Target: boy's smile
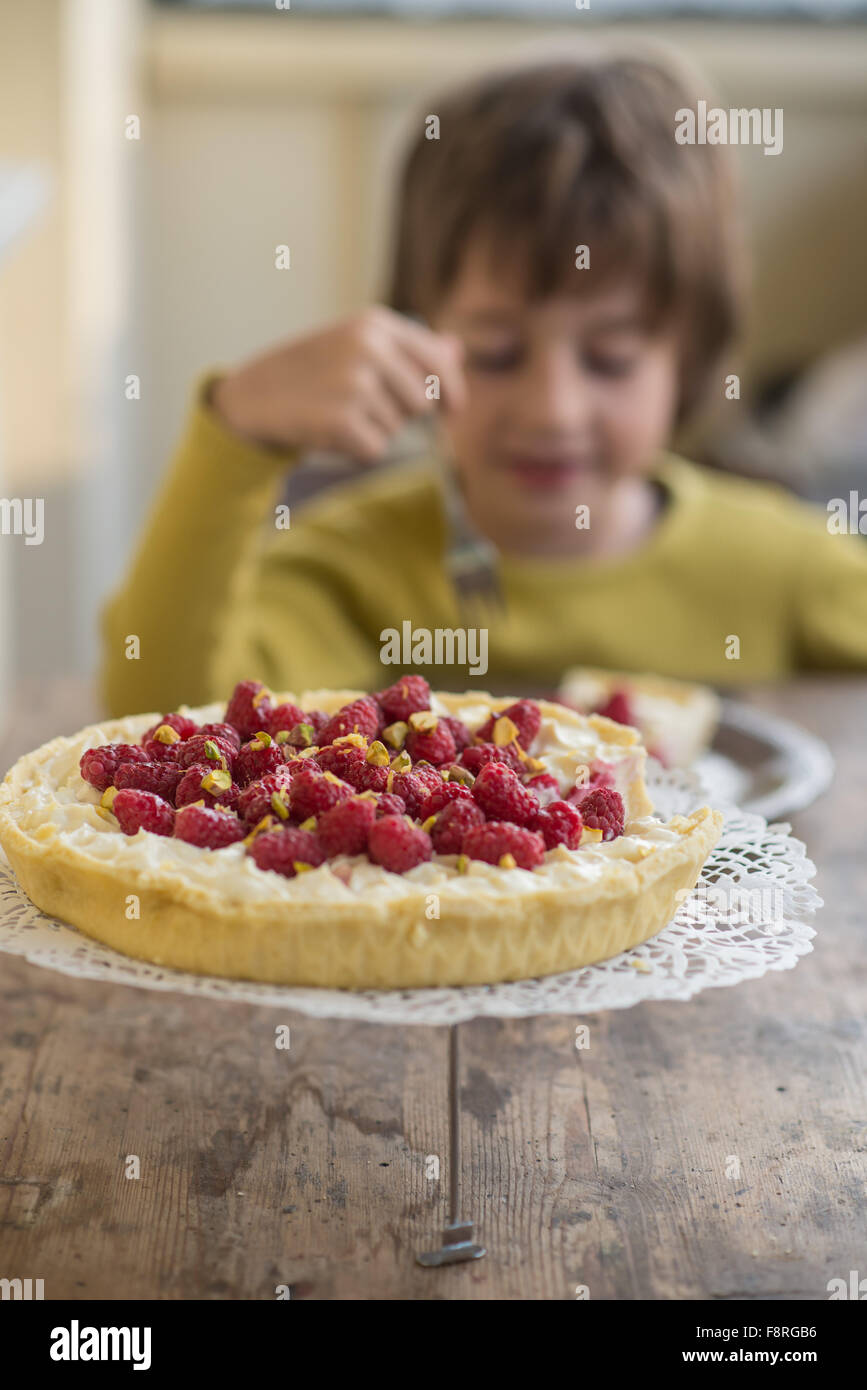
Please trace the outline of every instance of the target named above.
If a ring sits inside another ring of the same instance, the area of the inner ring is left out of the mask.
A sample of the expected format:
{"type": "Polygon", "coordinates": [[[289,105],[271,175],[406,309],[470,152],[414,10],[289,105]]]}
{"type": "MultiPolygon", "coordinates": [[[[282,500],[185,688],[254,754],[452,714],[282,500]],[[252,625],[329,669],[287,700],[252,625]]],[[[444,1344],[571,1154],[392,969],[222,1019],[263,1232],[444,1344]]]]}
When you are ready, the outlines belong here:
{"type": "Polygon", "coordinates": [[[437,330],[457,336],[463,345],[468,404],[461,412],[443,412],[444,427],[474,520],[501,549],[521,553],[610,554],[635,543],[653,523],[658,503],[647,477],[668,437],[677,406],[679,363],[676,337],[671,329],[651,331],[645,320],[639,285],[628,279],[581,295],[565,293],[528,303],[517,277],[498,276],[473,244],[458,275],[431,322],[437,330]],[[576,529],[576,507],[589,507],[589,529],[576,529]]]}

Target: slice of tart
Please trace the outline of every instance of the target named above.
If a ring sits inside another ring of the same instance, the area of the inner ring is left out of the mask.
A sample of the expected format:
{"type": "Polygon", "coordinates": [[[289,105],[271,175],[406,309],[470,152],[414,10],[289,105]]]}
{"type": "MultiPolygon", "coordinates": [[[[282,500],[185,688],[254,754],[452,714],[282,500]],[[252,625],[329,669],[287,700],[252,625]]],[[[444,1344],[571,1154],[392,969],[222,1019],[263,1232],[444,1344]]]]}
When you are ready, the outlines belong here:
{"type": "Polygon", "coordinates": [[[721,830],[722,816],[706,806],[665,823],[654,819],[644,780],[645,751],[635,730],[599,715],[584,716],[553,702],[432,693],[421,676],[407,676],[371,696],[348,690],[275,695],[256,681],[241,682],[227,703],[105,722],[47,743],[16,762],[0,788],[0,840],[25,892],[39,908],[130,956],[185,971],[283,984],[361,989],[484,984],[567,971],[618,954],[655,934],[673,917],[682,893],[692,889],[721,830]]]}
{"type": "Polygon", "coordinates": [[[588,667],[575,667],[564,673],[558,696],[568,705],[583,713],[599,712],[623,724],[637,728],[648,751],[667,767],[688,767],[709,748],[719,723],[721,705],[718,696],[709,687],[647,673],[641,674],[620,672],[588,667]]]}

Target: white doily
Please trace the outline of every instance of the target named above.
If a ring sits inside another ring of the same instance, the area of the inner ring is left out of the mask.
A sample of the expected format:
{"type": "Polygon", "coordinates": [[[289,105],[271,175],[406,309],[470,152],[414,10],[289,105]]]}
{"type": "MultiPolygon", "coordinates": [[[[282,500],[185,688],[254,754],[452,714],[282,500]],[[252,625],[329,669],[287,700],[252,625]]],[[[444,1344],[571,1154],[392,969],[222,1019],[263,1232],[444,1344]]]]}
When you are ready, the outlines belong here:
{"type": "Polygon", "coordinates": [[[284,987],[195,976],[132,960],[41,913],[23,893],[0,851],[0,949],[71,976],[296,1010],[314,1017],[357,1019],[377,1023],[444,1025],[480,1016],[522,1017],[545,1013],[581,1015],[601,1010],[628,1007],[645,1000],[688,999],[705,988],[729,985],[795,966],[799,957],[810,952],[814,931],[810,923],[822,901],[809,882],[816,869],[786,824],[768,825],[763,818],[728,805],[690,772],[665,772],[651,762],[646,779],[658,813],[664,820],[707,802],[725,811],[723,835],[707,861],[696,890],[681,906],[671,923],[647,943],[608,961],[560,975],[496,985],[461,988],[360,992],[284,987]]]}

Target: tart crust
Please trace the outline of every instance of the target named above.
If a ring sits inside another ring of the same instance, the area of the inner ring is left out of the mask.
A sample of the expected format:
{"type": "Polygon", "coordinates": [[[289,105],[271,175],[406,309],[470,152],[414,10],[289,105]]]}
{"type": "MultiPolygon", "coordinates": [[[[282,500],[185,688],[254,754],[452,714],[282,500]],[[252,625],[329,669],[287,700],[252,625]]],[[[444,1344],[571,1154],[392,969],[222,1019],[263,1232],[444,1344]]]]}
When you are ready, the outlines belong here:
{"type": "MultiPolygon", "coordinates": [[[[247,863],[245,872],[276,880],[273,899],[232,900],[203,874],[184,876],[184,867],[149,862],[148,844],[159,838],[142,831],[128,838],[125,862],[87,851],[51,819],[50,808],[57,805],[45,767],[55,757],[106,742],[133,741],[162,715],[158,712],[92,726],[69,738],[56,739],[18,760],[0,787],[0,840],[23,890],[39,908],[131,957],[189,972],[279,984],[354,989],[473,985],[555,974],[608,958],[650,938],[672,919],[682,893],[692,889],[722,827],[722,814],[705,807],[666,823],[667,839],[655,844],[644,839],[652,806],[643,783],[644,752],[633,730],[597,716],[584,717],[541,700],[542,717],[556,719],[561,730],[598,739],[600,756],[619,748],[631,780],[624,790],[629,840],[548,853],[545,865],[532,872],[472,864],[470,874],[457,875],[454,857],[445,857],[403,876],[387,875],[389,892],[353,892],[325,866],[291,881],[247,863]],[[587,854],[599,865],[599,872],[580,882],[557,876],[558,867],[587,854]],[[125,913],[130,893],[139,899],[139,917],[130,921],[125,913]],[[44,816],[33,810],[35,795],[48,807],[44,816]],[[314,874],[324,891],[311,895],[314,874]]],[[[513,700],[476,693],[436,696],[443,710],[458,715],[471,708],[505,709],[513,700]]],[[[331,712],[359,694],[354,690],[274,696],[331,712]]],[[[95,816],[100,795],[89,788],[93,799],[74,803],[101,834],[118,834],[95,816]]],[[[180,710],[204,721],[219,718],[222,705],[180,710]]],[[[231,852],[180,847],[187,854],[219,857],[231,852]]]]}

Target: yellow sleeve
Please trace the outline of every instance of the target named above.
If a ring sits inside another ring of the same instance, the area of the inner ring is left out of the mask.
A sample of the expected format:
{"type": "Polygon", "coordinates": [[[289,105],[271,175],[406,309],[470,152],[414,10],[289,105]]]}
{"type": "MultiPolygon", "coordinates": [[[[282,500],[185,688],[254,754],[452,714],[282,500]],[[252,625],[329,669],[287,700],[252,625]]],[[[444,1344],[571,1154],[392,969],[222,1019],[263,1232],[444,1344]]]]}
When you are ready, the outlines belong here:
{"type": "Polygon", "coordinates": [[[176,708],[179,703],[202,703],[226,694],[213,688],[212,667],[224,638],[225,620],[234,592],[256,562],[255,553],[269,508],[277,504],[284,476],[297,459],[294,453],[267,450],[236,438],[206,404],[207,392],[218,374],[211,371],[198,380],[184,434],[150,512],[124,580],[100,611],[101,652],[100,693],[110,716],[176,708]]]}
{"type": "Polygon", "coordinates": [[[867,670],[867,542],[858,535],[829,533],[825,524],[817,519],[798,556],[799,596],[795,618],[796,623],[797,663],[801,668],[832,670],[867,670]]]}

